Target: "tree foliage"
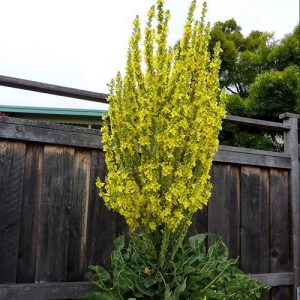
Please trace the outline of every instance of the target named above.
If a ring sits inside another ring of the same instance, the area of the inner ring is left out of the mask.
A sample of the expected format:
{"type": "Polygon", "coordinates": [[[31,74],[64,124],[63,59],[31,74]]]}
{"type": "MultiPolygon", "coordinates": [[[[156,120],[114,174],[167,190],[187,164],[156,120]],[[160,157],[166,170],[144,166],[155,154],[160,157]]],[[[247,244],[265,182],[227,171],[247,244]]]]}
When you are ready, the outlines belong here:
{"type": "Polygon", "coordinates": [[[279,114],[283,112],[294,112],[296,109],[297,102],[299,98],[299,90],[300,86],[299,77],[299,68],[293,66],[285,68],[283,71],[270,71],[263,73],[258,76],[250,87],[248,102],[245,102],[247,115],[258,118],[273,120],[278,119],[279,114]]]}
{"type": "MultiPolygon", "coordinates": [[[[280,113],[287,112],[300,112],[300,79],[299,75],[300,59],[300,26],[298,25],[293,32],[279,41],[275,41],[273,35],[267,32],[253,31],[246,37],[241,32],[241,28],[234,19],[223,22],[216,22],[212,29],[212,38],[210,44],[211,49],[219,41],[223,50],[221,55],[222,61],[220,75],[220,84],[227,89],[227,112],[234,115],[277,121],[280,113]]],[[[276,133],[272,132],[267,133],[257,130],[241,129],[237,126],[226,124],[220,137],[222,144],[270,150],[280,150],[281,147],[276,138],[276,133]]]]}
{"type": "Polygon", "coordinates": [[[267,43],[271,37],[271,35],[263,32],[255,31],[251,32],[248,37],[244,37],[241,32],[241,28],[233,18],[224,22],[216,22],[212,29],[212,38],[210,42],[210,47],[213,48],[216,43],[220,41],[222,50],[221,59],[222,61],[220,75],[220,83],[231,93],[238,94],[243,98],[247,97],[248,95],[249,86],[260,72],[266,69],[266,58],[268,51],[267,43]]]}

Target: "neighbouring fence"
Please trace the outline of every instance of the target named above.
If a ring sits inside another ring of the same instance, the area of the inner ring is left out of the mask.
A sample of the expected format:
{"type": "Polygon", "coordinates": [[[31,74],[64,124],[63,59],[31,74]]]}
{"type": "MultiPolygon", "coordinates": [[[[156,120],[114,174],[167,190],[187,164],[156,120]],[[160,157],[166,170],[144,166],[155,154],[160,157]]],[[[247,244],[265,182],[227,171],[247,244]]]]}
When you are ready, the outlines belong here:
{"type": "MultiPolygon", "coordinates": [[[[91,264],[101,264],[108,267],[114,238],[127,229],[123,219],[107,209],[98,197],[95,182],[97,176],[104,178],[106,173],[104,156],[99,131],[90,129],[4,117],[0,117],[0,299],[65,299],[76,298],[84,293],[95,289],[87,280],[91,276],[87,267],[91,264]]],[[[272,122],[229,116],[226,121],[284,131],[285,138],[285,152],[281,153],[276,152],[221,146],[215,156],[212,171],[213,195],[208,207],[196,214],[189,233],[208,232],[220,234],[229,248],[231,257],[240,257],[239,266],[243,271],[264,282],[273,286],[272,291],[263,299],[292,299],[296,297],[295,289],[299,284],[300,239],[299,234],[299,170],[298,115],[286,114],[281,116],[283,123],[272,122]]]]}

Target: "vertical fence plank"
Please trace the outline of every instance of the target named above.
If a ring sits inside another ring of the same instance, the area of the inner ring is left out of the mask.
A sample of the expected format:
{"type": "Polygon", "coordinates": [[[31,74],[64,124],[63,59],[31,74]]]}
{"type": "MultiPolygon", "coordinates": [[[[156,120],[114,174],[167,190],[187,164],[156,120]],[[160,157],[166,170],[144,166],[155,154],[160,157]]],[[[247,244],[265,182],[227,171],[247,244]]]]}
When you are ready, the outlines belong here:
{"type": "Polygon", "coordinates": [[[23,283],[35,281],[36,261],[36,254],[38,234],[39,207],[41,195],[43,152],[43,145],[29,144],[27,146],[26,153],[24,177],[23,190],[23,196],[20,227],[20,235],[19,244],[18,259],[17,282],[21,282],[23,283]]]}
{"type": "Polygon", "coordinates": [[[85,258],[86,236],[88,201],[90,185],[90,161],[91,163],[90,151],[82,150],[76,150],[73,177],[73,184],[72,199],[71,212],[69,241],[68,264],[68,281],[80,281],[84,279],[85,258]]]}
{"type": "Polygon", "coordinates": [[[0,146],[0,224],[0,283],[16,282],[17,263],[19,236],[20,217],[22,197],[23,179],[26,146],[24,143],[0,141],[0,146]]]}
{"type": "MultiPolygon", "coordinates": [[[[290,251],[289,238],[290,234],[289,227],[289,203],[288,172],[286,171],[271,169],[270,172],[270,256],[271,254],[270,263],[270,271],[275,273],[278,272],[290,272],[290,251]]],[[[291,291],[290,287],[274,287],[272,290],[272,299],[278,300],[291,299],[291,291]]]]}
{"type": "Polygon", "coordinates": [[[214,164],[212,171],[212,181],[213,183],[212,198],[209,202],[208,207],[208,232],[220,235],[229,249],[230,257],[233,258],[237,258],[240,253],[240,230],[239,232],[240,224],[240,171],[239,167],[221,164],[214,164]]]}
{"type": "Polygon", "coordinates": [[[72,189],[72,178],[74,159],[74,149],[65,147],[45,146],[44,153],[44,174],[42,188],[42,196],[40,208],[39,238],[38,240],[37,257],[36,282],[55,281],[66,281],[67,277],[67,262],[70,212],[72,189]]]}
{"type": "Polygon", "coordinates": [[[202,233],[207,233],[208,229],[208,211],[207,206],[204,206],[201,210],[195,213],[192,218],[192,223],[188,231],[187,236],[190,236],[202,233]]]}
{"type": "MultiPolygon", "coordinates": [[[[87,234],[87,266],[93,264],[101,265],[105,267],[110,267],[110,254],[114,247],[114,241],[116,234],[116,214],[108,210],[104,204],[103,200],[100,199],[98,195],[98,191],[95,185],[96,179],[99,176],[103,181],[106,174],[105,157],[103,152],[99,151],[93,150],[91,156],[91,173],[90,186],[91,184],[89,199],[88,223],[87,234]]],[[[87,278],[91,272],[87,272],[86,276],[87,278]]]]}
{"type": "Polygon", "coordinates": [[[129,230],[128,226],[124,217],[117,213],[116,214],[116,236],[123,235],[126,237],[128,237],[129,230]]]}
{"type": "Polygon", "coordinates": [[[290,196],[290,202],[291,212],[290,216],[291,220],[291,235],[293,259],[293,269],[295,277],[293,292],[294,298],[300,285],[300,216],[300,177],[299,146],[299,125],[300,115],[285,113],[280,115],[280,119],[283,119],[283,124],[290,127],[289,130],[284,132],[284,151],[290,156],[291,160],[291,169],[289,174],[290,196]]]}
{"type": "MultiPolygon", "coordinates": [[[[254,167],[241,167],[241,253],[240,268],[246,273],[252,273],[256,274],[269,272],[269,208],[269,175],[268,170],[254,167]]],[[[266,294],[261,298],[265,300],[271,299],[269,294],[266,294]]]]}
{"type": "Polygon", "coordinates": [[[269,193],[268,171],[263,169],[251,167],[242,167],[241,170],[241,268],[244,272],[257,274],[260,273],[268,273],[269,269],[269,193]]]}

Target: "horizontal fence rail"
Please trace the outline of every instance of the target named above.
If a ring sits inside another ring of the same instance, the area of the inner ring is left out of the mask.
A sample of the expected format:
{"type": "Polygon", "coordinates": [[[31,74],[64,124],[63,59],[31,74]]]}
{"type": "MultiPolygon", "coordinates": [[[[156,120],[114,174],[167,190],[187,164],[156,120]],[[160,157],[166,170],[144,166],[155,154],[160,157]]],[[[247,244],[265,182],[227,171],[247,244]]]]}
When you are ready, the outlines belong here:
{"type": "Polygon", "coordinates": [[[227,123],[232,123],[241,125],[245,125],[249,127],[253,127],[257,128],[273,130],[279,131],[288,130],[290,129],[290,126],[282,123],[255,119],[237,116],[231,115],[229,115],[223,120],[227,123]]]}
{"type": "Polygon", "coordinates": [[[20,89],[49,94],[54,95],[86,100],[103,103],[107,103],[107,95],[102,93],[98,93],[84,90],[67,87],[51,84],[28,80],[17,78],[0,75],[0,86],[2,86],[20,89]]]}
{"type": "Polygon", "coordinates": [[[54,282],[52,283],[38,283],[16,284],[0,284],[0,299],[11,300],[32,300],[55,299],[74,299],[86,294],[99,291],[93,283],[87,282],[54,282]]]}
{"type": "MultiPolygon", "coordinates": [[[[41,143],[74,146],[98,149],[102,149],[102,145],[100,131],[95,129],[80,128],[78,127],[66,125],[59,125],[54,123],[19,119],[6,117],[0,117],[0,137],[3,138],[25,141],[32,141],[41,143]]],[[[291,164],[291,160],[288,154],[279,152],[256,150],[252,149],[228,146],[223,146],[221,145],[214,158],[214,162],[223,162],[248,165],[290,169],[291,164]]]]}
{"type": "MultiPolygon", "coordinates": [[[[68,97],[98,102],[103,103],[108,103],[107,98],[107,94],[100,93],[89,91],[73,88],[40,82],[29,80],[6,76],[0,75],[0,86],[4,86],[14,88],[55,95],[68,97]]],[[[255,119],[231,115],[228,115],[224,120],[225,122],[259,128],[280,131],[290,129],[289,125],[281,123],[255,119]]]]}
{"type": "MultiPolygon", "coordinates": [[[[53,299],[70,299],[79,298],[79,295],[82,295],[98,291],[98,288],[93,284],[89,282],[55,282],[51,283],[38,283],[16,284],[0,284],[0,299],[13,300],[30,300],[53,299]]],[[[264,283],[271,286],[275,286],[292,285],[294,281],[294,273],[276,273],[274,274],[252,274],[251,277],[264,283]]]]}

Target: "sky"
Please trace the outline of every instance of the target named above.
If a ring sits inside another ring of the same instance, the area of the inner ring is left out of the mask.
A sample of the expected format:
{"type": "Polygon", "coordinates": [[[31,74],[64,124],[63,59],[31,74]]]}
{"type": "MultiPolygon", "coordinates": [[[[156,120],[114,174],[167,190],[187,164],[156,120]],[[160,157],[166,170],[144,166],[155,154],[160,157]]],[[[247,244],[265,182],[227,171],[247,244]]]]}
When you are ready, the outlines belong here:
{"type": "MultiPolygon", "coordinates": [[[[57,0],[0,0],[0,74],[4,75],[104,93],[108,93],[107,84],[116,74],[118,70],[123,71],[125,65],[127,48],[132,26],[132,21],[136,15],[140,15],[143,24],[145,23],[147,10],[151,5],[155,4],[155,0],[57,0]]],[[[280,39],[292,31],[299,21],[299,0],[207,0],[208,8],[207,20],[212,23],[234,18],[242,28],[242,33],[246,35],[255,30],[273,32],[276,39],[280,39]]],[[[0,86],[0,105],[7,105],[93,109],[106,109],[106,105],[98,103],[19,90],[0,86]]],[[[190,1],[184,0],[166,0],[166,6],[171,12],[169,43],[174,44],[180,37],[190,1]]],[[[204,2],[198,0],[199,6],[204,2]]]]}

